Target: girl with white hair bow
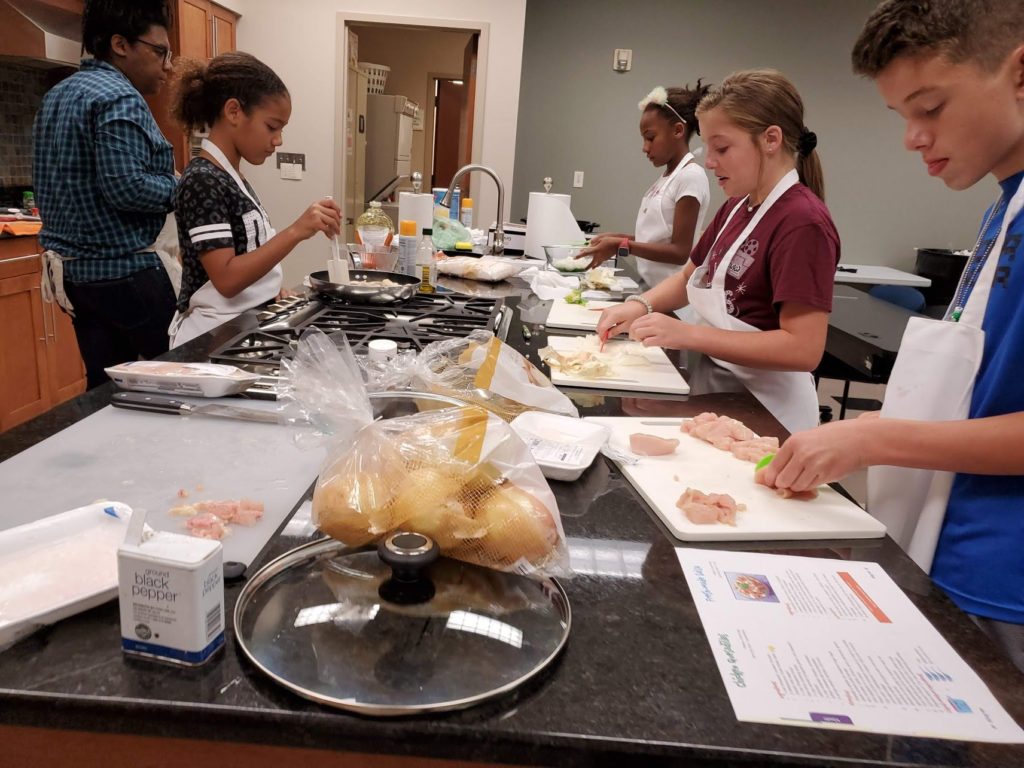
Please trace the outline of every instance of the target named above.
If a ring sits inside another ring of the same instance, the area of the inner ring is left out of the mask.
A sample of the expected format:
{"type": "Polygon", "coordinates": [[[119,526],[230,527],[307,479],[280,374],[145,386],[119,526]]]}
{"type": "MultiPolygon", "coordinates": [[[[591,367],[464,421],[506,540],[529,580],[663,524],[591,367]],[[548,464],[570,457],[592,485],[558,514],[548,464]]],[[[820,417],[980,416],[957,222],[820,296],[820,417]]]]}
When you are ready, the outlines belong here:
{"type": "Polygon", "coordinates": [[[637,216],[634,233],[603,233],[592,239],[589,248],[580,253],[580,257],[592,257],[591,267],[597,266],[615,255],[631,253],[636,257],[639,274],[650,288],[684,267],[689,259],[691,249],[702,230],[709,202],[709,185],[706,173],[689,151],[689,141],[700,131],[694,109],[710,87],[698,81],[696,87],[674,88],[655,87],[639,104],[641,115],[639,127],[643,141],[642,150],[654,167],[665,169],[643,196],[637,216]]]}

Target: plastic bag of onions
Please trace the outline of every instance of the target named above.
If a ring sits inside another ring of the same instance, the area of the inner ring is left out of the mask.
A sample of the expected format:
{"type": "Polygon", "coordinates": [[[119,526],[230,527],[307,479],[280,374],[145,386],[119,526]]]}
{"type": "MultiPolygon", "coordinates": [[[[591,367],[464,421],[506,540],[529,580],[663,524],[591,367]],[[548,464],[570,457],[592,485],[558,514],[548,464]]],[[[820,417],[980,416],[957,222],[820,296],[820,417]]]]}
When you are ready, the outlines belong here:
{"type": "Polygon", "coordinates": [[[478,406],[449,407],[375,421],[351,350],[318,332],[302,336],[293,359],[285,365],[284,398],[293,412],[297,406],[302,419],[318,427],[329,452],[314,489],[313,521],[322,532],[351,546],[369,544],[396,530],[420,532],[434,539],[445,556],[504,571],[533,575],[569,576],[569,556],[555,498],[529,450],[505,421],[478,406]]]}
{"type": "Polygon", "coordinates": [[[394,530],[416,531],[434,538],[444,555],[499,570],[565,575],[568,559],[556,501],[528,449],[503,420],[476,406],[430,411],[371,423],[356,434],[352,443],[326,466],[316,485],[313,500],[313,521],[321,531],[350,545],[366,544],[394,530]]]}

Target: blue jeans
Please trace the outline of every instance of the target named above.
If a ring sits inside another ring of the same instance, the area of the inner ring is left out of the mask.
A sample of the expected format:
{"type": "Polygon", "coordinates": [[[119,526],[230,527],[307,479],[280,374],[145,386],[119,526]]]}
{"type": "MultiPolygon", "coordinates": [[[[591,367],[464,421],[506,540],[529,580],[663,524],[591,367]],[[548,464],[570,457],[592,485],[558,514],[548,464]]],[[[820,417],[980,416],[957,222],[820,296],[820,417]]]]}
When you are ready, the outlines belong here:
{"type": "Polygon", "coordinates": [[[109,381],[104,368],[120,363],[156,357],[168,351],[169,343],[168,328],[175,310],[176,298],[170,281],[163,267],[152,267],[122,278],[92,282],[76,283],[65,279],[64,287],[75,313],[73,323],[80,352],[86,365],[88,389],[109,381]]]}

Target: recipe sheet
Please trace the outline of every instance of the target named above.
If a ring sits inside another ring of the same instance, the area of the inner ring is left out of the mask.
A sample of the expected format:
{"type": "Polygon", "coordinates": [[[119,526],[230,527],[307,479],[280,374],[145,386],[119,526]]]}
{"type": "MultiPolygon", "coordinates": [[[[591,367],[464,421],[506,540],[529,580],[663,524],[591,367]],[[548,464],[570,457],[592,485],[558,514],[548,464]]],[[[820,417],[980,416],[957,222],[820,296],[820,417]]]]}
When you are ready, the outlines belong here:
{"type": "Polygon", "coordinates": [[[1024,733],[975,673],[934,628],[878,564],[773,554],[677,548],[677,553],[738,721],[833,728],[899,735],[1007,743],[1024,743],[1024,733]]]}

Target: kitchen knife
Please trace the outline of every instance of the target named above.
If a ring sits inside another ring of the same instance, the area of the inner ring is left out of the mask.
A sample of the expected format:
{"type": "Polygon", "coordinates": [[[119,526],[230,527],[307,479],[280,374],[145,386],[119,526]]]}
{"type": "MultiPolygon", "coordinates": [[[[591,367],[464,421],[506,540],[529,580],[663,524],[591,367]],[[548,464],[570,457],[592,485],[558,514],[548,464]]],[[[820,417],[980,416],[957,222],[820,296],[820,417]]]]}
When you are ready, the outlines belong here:
{"type": "Polygon", "coordinates": [[[280,413],[273,411],[263,411],[218,403],[194,404],[167,397],[137,392],[116,392],[111,399],[111,404],[116,407],[144,411],[184,416],[192,415],[217,417],[276,424],[284,423],[280,413]]]}

